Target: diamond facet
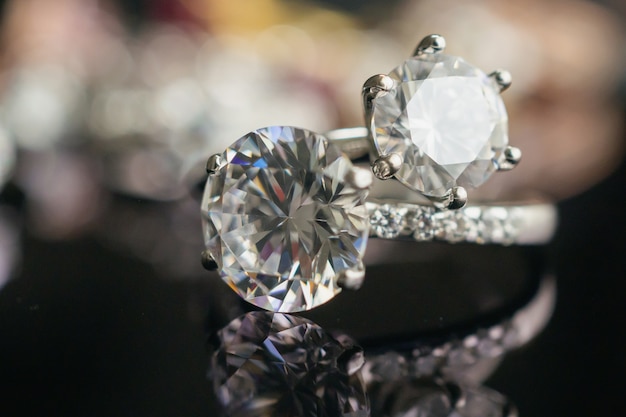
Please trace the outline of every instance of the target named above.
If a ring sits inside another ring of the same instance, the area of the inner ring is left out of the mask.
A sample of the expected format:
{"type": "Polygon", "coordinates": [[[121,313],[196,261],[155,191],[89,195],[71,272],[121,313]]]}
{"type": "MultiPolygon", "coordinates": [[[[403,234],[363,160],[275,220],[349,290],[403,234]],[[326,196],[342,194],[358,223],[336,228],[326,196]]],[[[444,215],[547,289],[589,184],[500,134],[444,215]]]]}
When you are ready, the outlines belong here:
{"type": "Polygon", "coordinates": [[[216,394],[229,416],[266,416],[279,417],[310,416],[367,417],[369,413],[369,404],[360,370],[363,364],[362,350],[355,346],[338,341],[317,325],[304,318],[269,312],[251,312],[233,321],[218,333],[220,345],[213,355],[210,374],[212,378],[216,394]]]}
{"type": "Polygon", "coordinates": [[[497,168],[496,162],[508,144],[508,117],[496,83],[480,70],[470,65],[460,58],[443,54],[422,54],[408,60],[388,74],[395,82],[395,86],[385,95],[375,99],[371,129],[379,155],[400,154],[403,160],[402,167],[394,176],[409,187],[427,195],[442,196],[454,186],[476,187],[483,183],[497,168]]]}
{"type": "Polygon", "coordinates": [[[368,190],[354,188],[345,178],[351,174],[353,167],[349,159],[334,145],[320,135],[298,128],[277,126],[256,130],[239,139],[223,153],[223,164],[207,181],[202,207],[206,248],[217,263],[223,279],[231,288],[250,303],[272,311],[291,312],[307,310],[326,302],[340,291],[336,280],[343,271],[361,267],[369,230],[368,214],[364,204],[368,190]]]}

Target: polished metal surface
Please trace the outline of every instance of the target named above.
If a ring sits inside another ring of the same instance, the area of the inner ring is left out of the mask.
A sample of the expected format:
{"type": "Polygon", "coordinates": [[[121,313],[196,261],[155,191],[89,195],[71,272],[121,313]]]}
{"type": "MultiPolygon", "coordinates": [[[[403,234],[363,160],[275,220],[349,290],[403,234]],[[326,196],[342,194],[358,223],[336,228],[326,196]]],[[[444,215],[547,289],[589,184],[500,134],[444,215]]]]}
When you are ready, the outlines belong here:
{"type": "Polygon", "coordinates": [[[446,46],[446,42],[444,37],[440,35],[435,34],[431,34],[422,39],[416,48],[414,52],[415,56],[426,53],[438,53],[443,52],[446,46]]]}

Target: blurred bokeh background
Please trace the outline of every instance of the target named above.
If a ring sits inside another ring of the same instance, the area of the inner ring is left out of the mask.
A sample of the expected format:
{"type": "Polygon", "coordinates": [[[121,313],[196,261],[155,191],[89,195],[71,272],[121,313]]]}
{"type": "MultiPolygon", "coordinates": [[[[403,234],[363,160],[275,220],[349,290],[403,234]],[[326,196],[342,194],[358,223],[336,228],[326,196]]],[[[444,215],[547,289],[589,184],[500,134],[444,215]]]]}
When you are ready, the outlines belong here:
{"type": "Polygon", "coordinates": [[[200,289],[206,277],[198,260],[202,248],[197,185],[203,178],[203,161],[249,131],[267,125],[295,125],[318,131],[363,125],[359,88],[371,74],[386,73],[406,59],[420,38],[430,33],[444,34],[451,52],[488,71],[506,67],[514,76],[514,84],[504,95],[510,118],[511,143],[524,151],[524,162],[514,171],[496,176],[481,193],[481,197],[513,199],[537,194],[559,203],[562,224],[550,250],[560,284],[555,318],[541,338],[505,363],[490,383],[517,402],[523,416],[619,414],[626,370],[625,336],[626,240],[625,200],[626,6],[621,0],[587,1],[318,0],[5,0],[0,3],[0,405],[1,415],[212,415],[202,323],[205,312],[200,289]]]}

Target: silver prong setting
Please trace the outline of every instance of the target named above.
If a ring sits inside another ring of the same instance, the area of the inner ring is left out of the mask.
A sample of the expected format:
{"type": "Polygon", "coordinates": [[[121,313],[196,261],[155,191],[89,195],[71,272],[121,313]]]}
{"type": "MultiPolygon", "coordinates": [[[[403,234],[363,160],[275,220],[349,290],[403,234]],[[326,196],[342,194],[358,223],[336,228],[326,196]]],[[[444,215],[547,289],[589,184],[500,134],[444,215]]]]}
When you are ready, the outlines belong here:
{"type": "Polygon", "coordinates": [[[444,37],[440,35],[436,34],[431,34],[422,39],[416,48],[414,52],[414,57],[423,54],[433,54],[440,53],[444,51],[446,46],[446,42],[444,37]]]}
{"type": "Polygon", "coordinates": [[[397,153],[393,153],[384,155],[377,158],[372,165],[372,171],[377,178],[384,180],[391,178],[394,174],[398,172],[402,166],[403,160],[401,155],[397,153]]]}
{"type": "Polygon", "coordinates": [[[370,102],[375,99],[384,95],[394,88],[394,82],[392,78],[387,75],[382,74],[378,74],[371,77],[364,83],[363,88],[363,96],[364,102],[370,102]]]}
{"type": "Polygon", "coordinates": [[[506,90],[511,86],[512,82],[512,76],[510,72],[502,69],[498,69],[489,74],[489,77],[493,79],[500,89],[500,92],[504,92],[506,90]]]}
{"type": "Polygon", "coordinates": [[[374,133],[371,128],[374,113],[375,99],[383,96],[389,93],[395,86],[395,82],[390,76],[382,74],[378,74],[369,78],[364,84],[362,90],[362,99],[365,117],[365,123],[368,128],[368,139],[370,155],[376,155],[376,148],[374,142],[374,133]]]}
{"type": "Polygon", "coordinates": [[[371,171],[363,168],[357,167],[353,167],[346,175],[345,181],[354,188],[361,190],[369,189],[373,182],[373,175],[371,171]]]}
{"type": "Polygon", "coordinates": [[[468,194],[465,188],[460,186],[454,187],[448,192],[448,199],[447,208],[450,210],[455,210],[463,208],[466,204],[468,199],[468,194]]]}
{"type": "Polygon", "coordinates": [[[207,173],[211,175],[214,174],[225,165],[224,159],[222,155],[220,154],[214,154],[209,157],[207,161],[206,168],[207,173]]]}
{"type": "Polygon", "coordinates": [[[522,152],[519,148],[511,146],[507,146],[504,151],[497,163],[497,171],[507,171],[511,170],[516,167],[519,163],[522,157],[522,152]]]}
{"type": "Polygon", "coordinates": [[[462,208],[466,205],[468,198],[467,190],[464,187],[458,186],[450,189],[441,197],[438,198],[434,197],[429,197],[436,207],[449,210],[457,210],[462,208]]]}
{"type": "Polygon", "coordinates": [[[365,268],[362,263],[357,266],[350,269],[346,269],[340,273],[337,280],[337,284],[340,288],[348,290],[356,290],[360,289],[364,281],[365,275],[365,268]]]}
{"type": "Polygon", "coordinates": [[[217,270],[218,266],[212,255],[210,254],[208,250],[204,250],[201,254],[201,261],[204,268],[209,271],[213,271],[217,270]]]}

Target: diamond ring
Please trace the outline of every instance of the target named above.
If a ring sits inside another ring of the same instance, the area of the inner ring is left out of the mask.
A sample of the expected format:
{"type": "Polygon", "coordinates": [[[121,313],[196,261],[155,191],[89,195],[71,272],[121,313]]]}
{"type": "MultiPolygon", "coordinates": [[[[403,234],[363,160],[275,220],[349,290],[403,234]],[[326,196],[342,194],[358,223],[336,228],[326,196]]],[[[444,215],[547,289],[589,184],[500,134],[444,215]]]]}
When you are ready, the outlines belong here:
{"type": "Polygon", "coordinates": [[[404,71],[404,76],[375,76],[366,82],[363,97],[370,128],[344,129],[321,134],[290,126],[274,126],[255,130],[240,138],[222,153],[211,156],[207,163],[208,178],[202,203],[202,212],[206,249],[203,253],[203,263],[207,269],[217,269],[225,282],[246,301],[264,309],[280,312],[297,312],[311,309],[328,301],[344,288],[356,289],[361,286],[365,273],[363,259],[369,235],[384,238],[411,237],[419,242],[432,239],[454,242],[538,244],[549,240],[555,225],[554,206],[542,203],[530,204],[466,205],[465,186],[477,186],[497,169],[510,169],[519,159],[519,151],[507,146],[506,113],[499,97],[499,86],[507,83],[506,73],[502,71],[490,78],[459,59],[440,54],[444,38],[433,35],[421,42],[416,57],[404,64],[414,72],[404,71]],[[371,169],[359,166],[358,159],[369,152],[375,159],[371,169]],[[383,181],[393,176],[400,181],[383,181]]]}
{"type": "MultiPolygon", "coordinates": [[[[240,138],[222,153],[210,157],[207,164],[208,178],[202,203],[202,212],[206,249],[203,253],[203,263],[207,269],[218,269],[223,280],[246,301],[270,311],[293,312],[308,310],[328,301],[344,288],[356,289],[362,284],[365,271],[363,259],[370,231],[378,237],[398,237],[411,234],[416,240],[440,239],[452,241],[464,240],[487,243],[539,243],[549,238],[554,226],[554,207],[544,204],[533,204],[513,206],[468,206],[455,212],[411,202],[407,199],[389,200],[383,204],[368,198],[368,192],[377,193],[374,177],[370,170],[355,165],[337,143],[320,134],[294,127],[275,126],[256,130],[240,138]],[[469,231],[469,224],[475,225],[475,231],[469,231]],[[400,226],[396,234],[394,222],[400,226]]],[[[385,182],[383,189],[387,197],[393,188],[385,182]]]]}

